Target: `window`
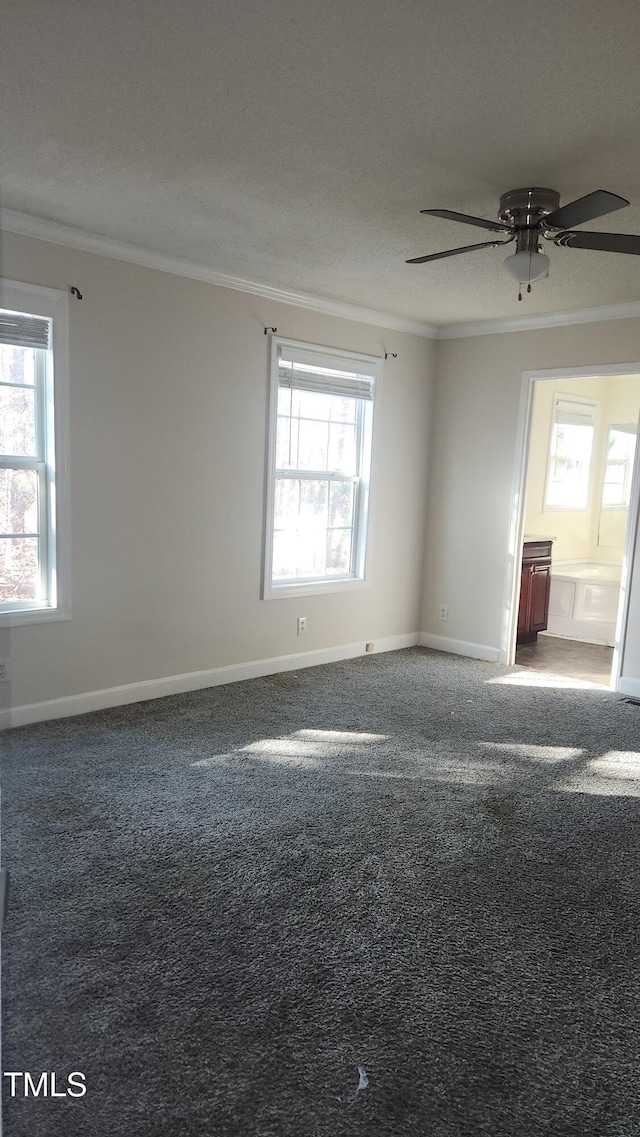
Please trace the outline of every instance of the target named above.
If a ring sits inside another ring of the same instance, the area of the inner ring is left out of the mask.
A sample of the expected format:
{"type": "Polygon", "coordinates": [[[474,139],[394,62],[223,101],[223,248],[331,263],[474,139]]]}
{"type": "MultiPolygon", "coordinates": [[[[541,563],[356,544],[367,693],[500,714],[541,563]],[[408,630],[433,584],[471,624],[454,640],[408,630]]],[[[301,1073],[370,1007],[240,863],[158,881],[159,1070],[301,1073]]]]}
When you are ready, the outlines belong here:
{"type": "Polygon", "coordinates": [[[632,474],[635,451],[637,427],[632,424],[611,426],[608,433],[607,448],[602,497],[602,506],[612,508],[625,508],[629,506],[632,474]]]}
{"type": "Polygon", "coordinates": [[[66,293],[0,281],[0,625],[34,622],[44,618],[61,618],[67,615],[68,556],[66,463],[62,461],[62,443],[65,432],[66,293]]]}
{"type": "Polygon", "coordinates": [[[588,501],[590,464],[593,444],[596,404],[592,402],[561,397],[555,397],[545,509],[564,509],[578,511],[586,510],[588,501]]]}
{"type": "Polygon", "coordinates": [[[374,401],[381,371],[381,360],[273,338],[264,581],[263,598],[363,587],[366,581],[367,545],[374,401]]]}

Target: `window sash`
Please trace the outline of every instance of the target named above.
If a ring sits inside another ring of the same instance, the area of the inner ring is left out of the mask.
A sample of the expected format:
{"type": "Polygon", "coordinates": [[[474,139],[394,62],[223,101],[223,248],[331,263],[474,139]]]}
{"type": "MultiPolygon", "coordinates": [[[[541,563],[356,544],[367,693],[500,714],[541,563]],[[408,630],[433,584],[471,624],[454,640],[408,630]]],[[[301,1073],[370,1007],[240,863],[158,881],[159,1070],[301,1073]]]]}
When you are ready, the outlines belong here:
{"type": "MultiPolygon", "coordinates": [[[[355,410],[355,452],[354,471],[341,471],[333,467],[328,467],[326,471],[310,471],[305,467],[298,466],[276,467],[276,475],[280,477],[280,472],[290,471],[294,477],[297,471],[301,474],[314,473],[324,477],[327,472],[338,478],[359,477],[362,469],[363,439],[365,426],[364,413],[364,401],[357,400],[355,410]]],[[[329,451],[329,430],[332,424],[342,425],[342,420],[318,419],[303,416],[283,415],[277,412],[275,426],[275,447],[277,455],[278,432],[281,420],[289,421],[290,440],[292,436],[293,423],[307,421],[327,424],[327,460],[329,451]]],[[[352,425],[350,421],[343,425],[352,425]]]]}
{"type": "MultiPolygon", "coordinates": [[[[330,505],[328,496],[327,503],[327,522],[324,526],[325,556],[325,567],[328,557],[328,543],[332,532],[350,532],[349,568],[343,572],[329,572],[307,575],[276,575],[272,566],[272,581],[277,585],[289,583],[327,582],[355,578],[356,572],[359,509],[360,511],[360,487],[361,479],[358,477],[326,475],[323,471],[317,472],[310,476],[301,477],[294,471],[285,471],[283,475],[276,471],[276,481],[283,480],[317,482],[325,482],[327,485],[345,483],[353,486],[353,496],[351,504],[351,523],[330,525],[328,520],[330,505]]],[[[278,525],[274,510],[273,540],[278,533],[287,533],[287,526],[278,525]]]]}
{"type": "Polygon", "coordinates": [[[0,470],[32,470],[37,474],[38,492],[38,517],[39,531],[34,533],[11,533],[0,531],[0,537],[40,537],[46,529],[46,510],[42,510],[42,497],[46,495],[48,480],[48,473],[46,463],[35,459],[19,460],[5,460],[0,457],[0,470]],[[42,525],[42,515],[44,511],[45,526],[42,525]]]}

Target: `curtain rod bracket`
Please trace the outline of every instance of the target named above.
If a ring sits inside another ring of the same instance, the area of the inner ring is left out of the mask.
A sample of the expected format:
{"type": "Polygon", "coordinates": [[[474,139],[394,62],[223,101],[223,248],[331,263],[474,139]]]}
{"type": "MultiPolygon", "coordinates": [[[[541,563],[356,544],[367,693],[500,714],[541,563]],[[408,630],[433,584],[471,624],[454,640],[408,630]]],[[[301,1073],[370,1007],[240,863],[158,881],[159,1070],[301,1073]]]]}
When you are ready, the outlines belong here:
{"type": "Polygon", "coordinates": [[[69,290],[71,294],[75,295],[79,301],[83,299],[83,295],[76,286],[71,286],[69,290]]]}
{"type": "Polygon", "coordinates": [[[272,326],[265,326],[264,329],[264,334],[267,335],[269,331],[273,333],[277,333],[277,328],[272,326]]]}
{"type": "Polygon", "coordinates": [[[392,358],[396,359],[397,357],[397,353],[391,353],[385,352],[384,356],[385,360],[388,358],[392,358]]]}

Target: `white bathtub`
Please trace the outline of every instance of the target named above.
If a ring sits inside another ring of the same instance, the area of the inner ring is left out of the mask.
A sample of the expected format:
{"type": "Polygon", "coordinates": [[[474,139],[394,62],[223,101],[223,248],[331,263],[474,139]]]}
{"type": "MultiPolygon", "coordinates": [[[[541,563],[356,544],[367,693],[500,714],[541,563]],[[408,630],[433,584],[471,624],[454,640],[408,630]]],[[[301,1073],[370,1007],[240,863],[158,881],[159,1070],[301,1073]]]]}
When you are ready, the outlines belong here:
{"type": "Polygon", "coordinates": [[[548,622],[547,633],[587,642],[614,646],[615,632],[620,591],[620,566],[579,562],[561,562],[552,565],[548,622]]]}

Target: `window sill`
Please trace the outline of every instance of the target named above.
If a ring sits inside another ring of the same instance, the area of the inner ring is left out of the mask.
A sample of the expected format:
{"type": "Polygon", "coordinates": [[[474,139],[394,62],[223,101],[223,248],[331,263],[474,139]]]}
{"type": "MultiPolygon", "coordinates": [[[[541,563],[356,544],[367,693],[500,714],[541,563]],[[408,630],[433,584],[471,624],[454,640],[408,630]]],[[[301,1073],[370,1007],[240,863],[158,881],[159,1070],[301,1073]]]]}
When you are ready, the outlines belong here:
{"type": "Polygon", "coordinates": [[[280,599],[312,595],[332,594],[342,592],[348,592],[369,588],[369,583],[366,579],[358,578],[344,578],[336,581],[314,581],[295,583],[265,585],[262,599],[267,600],[280,599]]]}
{"type": "Polygon", "coordinates": [[[54,608],[37,608],[0,612],[0,628],[65,621],[71,618],[70,612],[59,607],[54,608]]]}

